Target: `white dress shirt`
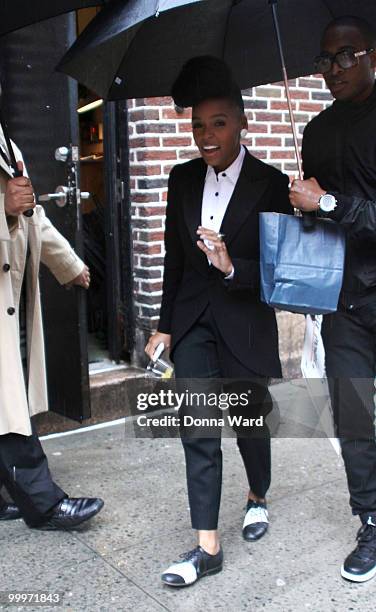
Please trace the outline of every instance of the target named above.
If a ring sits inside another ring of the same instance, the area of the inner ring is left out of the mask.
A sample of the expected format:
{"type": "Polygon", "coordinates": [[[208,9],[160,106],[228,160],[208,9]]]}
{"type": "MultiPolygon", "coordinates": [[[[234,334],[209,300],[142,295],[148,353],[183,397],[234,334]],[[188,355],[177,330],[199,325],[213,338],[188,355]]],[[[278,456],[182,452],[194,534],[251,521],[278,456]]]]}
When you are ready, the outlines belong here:
{"type": "MultiPolygon", "coordinates": [[[[217,174],[212,166],[208,166],[206,175],[202,201],[201,220],[201,225],[218,233],[236,184],[240,174],[244,159],[245,153],[245,147],[241,146],[239,155],[229,167],[217,174]]],[[[234,274],[234,268],[231,273],[224,278],[230,281],[234,274]]],[[[211,243],[205,239],[205,243],[208,248],[212,247],[211,243]]],[[[209,265],[212,263],[208,259],[209,265]]]]}

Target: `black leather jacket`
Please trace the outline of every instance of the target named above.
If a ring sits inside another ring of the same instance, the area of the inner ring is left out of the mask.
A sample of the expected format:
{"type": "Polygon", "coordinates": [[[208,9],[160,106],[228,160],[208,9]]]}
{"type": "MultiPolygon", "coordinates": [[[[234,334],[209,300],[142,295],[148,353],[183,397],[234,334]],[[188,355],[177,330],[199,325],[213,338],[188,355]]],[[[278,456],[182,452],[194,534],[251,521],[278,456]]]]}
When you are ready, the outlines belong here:
{"type": "Polygon", "coordinates": [[[376,86],[371,96],[364,102],[359,104],[335,101],[331,106],[316,117],[307,125],[304,132],[302,152],[305,178],[315,177],[322,188],[337,197],[337,208],[328,216],[339,223],[346,231],[346,257],[345,270],[340,302],[345,308],[354,308],[376,300],[376,86]]]}

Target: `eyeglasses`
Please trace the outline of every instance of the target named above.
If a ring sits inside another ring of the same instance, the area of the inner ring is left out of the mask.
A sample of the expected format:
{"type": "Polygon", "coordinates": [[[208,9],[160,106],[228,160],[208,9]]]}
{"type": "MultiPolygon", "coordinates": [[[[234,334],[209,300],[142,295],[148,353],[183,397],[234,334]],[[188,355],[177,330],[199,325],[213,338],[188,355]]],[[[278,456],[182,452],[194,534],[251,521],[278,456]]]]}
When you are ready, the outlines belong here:
{"type": "Polygon", "coordinates": [[[339,67],[343,69],[348,69],[358,65],[360,57],[367,55],[375,51],[374,47],[360,51],[356,51],[352,49],[346,49],[338,51],[337,53],[333,55],[328,53],[322,54],[316,57],[314,61],[315,72],[325,74],[331,70],[334,62],[336,62],[339,67]]]}

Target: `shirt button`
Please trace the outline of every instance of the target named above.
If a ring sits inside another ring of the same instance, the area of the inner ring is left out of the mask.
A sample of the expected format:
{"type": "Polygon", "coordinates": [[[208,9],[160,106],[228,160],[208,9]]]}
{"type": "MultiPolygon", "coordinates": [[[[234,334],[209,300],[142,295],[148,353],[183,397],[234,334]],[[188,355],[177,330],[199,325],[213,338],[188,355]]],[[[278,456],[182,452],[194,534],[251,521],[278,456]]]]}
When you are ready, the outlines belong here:
{"type": "Polygon", "coordinates": [[[7,263],[6,262],[3,266],[3,270],[4,272],[8,272],[10,269],[10,265],[7,263]]]}
{"type": "Polygon", "coordinates": [[[14,307],[10,307],[7,309],[7,313],[10,315],[13,315],[15,313],[15,309],[14,307]]]}
{"type": "Polygon", "coordinates": [[[219,192],[217,192],[216,191],[215,196],[219,196],[219,192]]]}
{"type": "Polygon", "coordinates": [[[226,173],[223,173],[222,176],[225,177],[227,176],[226,173]]]}
{"type": "Polygon", "coordinates": [[[212,214],[210,217],[210,220],[214,220],[212,219],[214,218],[212,214]]]}

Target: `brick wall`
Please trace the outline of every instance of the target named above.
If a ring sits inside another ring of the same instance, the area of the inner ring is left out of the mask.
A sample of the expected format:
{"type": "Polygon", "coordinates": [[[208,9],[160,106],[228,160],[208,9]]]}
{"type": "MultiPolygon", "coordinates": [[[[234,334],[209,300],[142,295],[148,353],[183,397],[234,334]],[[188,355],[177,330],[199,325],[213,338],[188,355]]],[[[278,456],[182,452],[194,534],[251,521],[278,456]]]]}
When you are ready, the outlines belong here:
{"type": "MultiPolygon", "coordinates": [[[[198,155],[191,136],[190,109],[177,115],[170,97],[137,99],[129,101],[130,162],[134,261],[134,286],[136,317],[136,341],[135,362],[142,360],[144,341],[157,323],[161,296],[163,268],[163,238],[167,180],[170,169],[175,165],[198,155]]],[[[243,94],[249,125],[248,137],[242,141],[254,155],[292,176],[296,174],[295,156],[283,85],[278,83],[245,90],[243,94]]],[[[332,99],[320,77],[311,76],[290,81],[294,112],[300,140],[305,125],[312,117],[325,108],[332,99]]],[[[280,312],[278,316],[283,361],[286,374],[298,373],[297,363],[304,327],[304,317],[280,312]]]]}

